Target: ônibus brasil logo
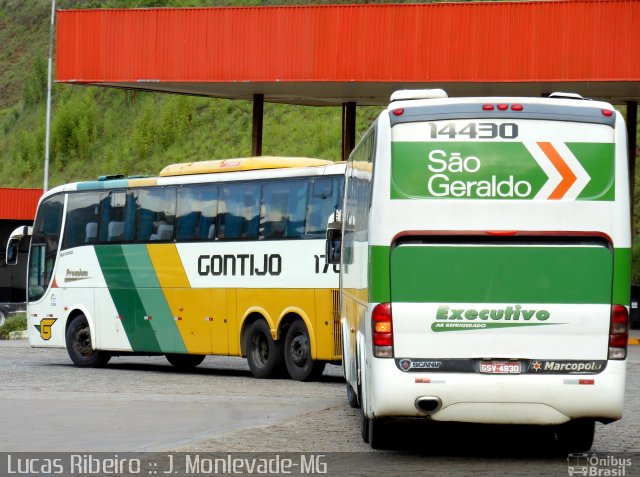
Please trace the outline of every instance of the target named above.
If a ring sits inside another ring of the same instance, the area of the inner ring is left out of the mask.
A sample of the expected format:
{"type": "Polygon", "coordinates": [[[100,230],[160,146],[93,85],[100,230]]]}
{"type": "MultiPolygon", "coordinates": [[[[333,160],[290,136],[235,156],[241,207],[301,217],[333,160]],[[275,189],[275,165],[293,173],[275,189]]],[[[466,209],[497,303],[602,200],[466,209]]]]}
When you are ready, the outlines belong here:
{"type": "Polygon", "coordinates": [[[463,308],[453,308],[449,305],[439,305],[435,317],[436,321],[432,323],[431,329],[436,332],[483,329],[553,325],[564,324],[549,322],[551,314],[548,310],[540,309],[527,309],[518,304],[501,308],[485,308],[481,309],[463,308]]]}

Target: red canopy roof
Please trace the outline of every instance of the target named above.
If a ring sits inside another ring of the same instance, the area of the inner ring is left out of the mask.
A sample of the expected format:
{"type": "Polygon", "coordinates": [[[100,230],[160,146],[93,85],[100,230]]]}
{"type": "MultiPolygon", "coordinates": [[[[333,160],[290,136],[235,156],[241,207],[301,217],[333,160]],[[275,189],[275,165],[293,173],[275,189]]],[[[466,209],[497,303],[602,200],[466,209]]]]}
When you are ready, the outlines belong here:
{"type": "Polygon", "coordinates": [[[28,189],[6,188],[0,188],[0,220],[26,220],[33,221],[36,213],[38,202],[43,193],[41,189],[28,189]]]}
{"type": "Polygon", "coordinates": [[[265,100],[309,104],[338,104],[348,100],[363,104],[386,104],[390,92],[401,87],[444,87],[452,95],[487,94],[537,94],[565,88],[598,98],[640,99],[640,2],[636,0],[570,0],[566,1],[473,3],[346,5],[322,6],[224,8],[79,10],[58,12],[56,70],[57,81],[188,93],[233,98],[249,98],[256,93],[265,94],[265,100]]]}

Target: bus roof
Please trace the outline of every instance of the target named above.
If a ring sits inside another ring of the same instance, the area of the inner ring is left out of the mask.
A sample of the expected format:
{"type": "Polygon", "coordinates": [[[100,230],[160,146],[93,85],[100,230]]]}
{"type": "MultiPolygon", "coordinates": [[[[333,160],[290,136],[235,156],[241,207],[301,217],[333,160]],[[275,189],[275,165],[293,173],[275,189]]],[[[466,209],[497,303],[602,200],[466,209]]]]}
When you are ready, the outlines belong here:
{"type": "Polygon", "coordinates": [[[217,173],[237,171],[244,171],[265,169],[288,168],[323,166],[334,164],[329,160],[300,157],[284,157],[262,156],[260,157],[253,157],[205,161],[175,164],[165,167],[160,173],[160,177],[198,174],[217,173]]]}

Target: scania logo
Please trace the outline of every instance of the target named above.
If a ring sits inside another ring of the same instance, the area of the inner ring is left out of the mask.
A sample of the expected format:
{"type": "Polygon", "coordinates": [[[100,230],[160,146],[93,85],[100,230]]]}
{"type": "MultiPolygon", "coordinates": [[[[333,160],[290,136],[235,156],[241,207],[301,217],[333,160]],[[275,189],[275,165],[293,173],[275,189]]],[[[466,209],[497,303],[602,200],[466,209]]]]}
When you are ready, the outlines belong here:
{"type": "Polygon", "coordinates": [[[399,364],[402,370],[407,371],[411,368],[411,360],[407,359],[402,359],[399,364]]]}
{"type": "Polygon", "coordinates": [[[398,361],[398,365],[401,370],[406,372],[411,371],[418,370],[439,369],[442,365],[442,361],[424,360],[413,360],[405,358],[398,361]]]}

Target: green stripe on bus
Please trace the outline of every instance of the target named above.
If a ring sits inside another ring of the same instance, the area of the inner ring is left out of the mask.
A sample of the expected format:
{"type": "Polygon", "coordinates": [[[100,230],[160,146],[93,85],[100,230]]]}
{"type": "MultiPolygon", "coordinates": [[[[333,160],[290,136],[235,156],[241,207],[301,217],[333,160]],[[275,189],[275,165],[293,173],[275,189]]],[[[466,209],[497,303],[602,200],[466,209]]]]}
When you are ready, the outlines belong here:
{"type": "MultiPolygon", "coordinates": [[[[391,199],[429,198],[434,199],[489,199],[532,200],[550,179],[524,143],[514,142],[409,142],[394,141],[391,146],[392,158],[391,199]]],[[[615,197],[614,175],[614,143],[566,143],[567,147],[589,176],[588,182],[578,194],[577,200],[613,201],[615,197]]],[[[554,168],[549,161],[549,167],[554,168]]]]}
{"type": "Polygon", "coordinates": [[[577,197],[578,200],[599,200],[612,201],[615,199],[614,174],[614,144],[610,143],[566,143],[569,149],[579,161],[591,179],[586,186],[577,197]]]}
{"type": "Polygon", "coordinates": [[[631,275],[631,248],[618,248],[614,250],[614,264],[613,287],[613,304],[630,305],[631,275]]]}
{"type": "Polygon", "coordinates": [[[150,322],[161,350],[166,353],[187,353],[187,349],[176,325],[171,311],[159,282],[147,249],[146,245],[127,245],[122,247],[125,258],[135,286],[147,316],[151,316],[150,322]]]}
{"type": "Polygon", "coordinates": [[[420,198],[501,199],[532,199],[548,181],[548,177],[523,143],[510,142],[393,142],[391,147],[392,151],[392,164],[391,199],[420,198]],[[459,190],[464,183],[464,191],[459,190]]]}
{"type": "Polygon", "coordinates": [[[118,313],[122,318],[122,323],[133,351],[156,352],[162,352],[150,323],[144,319],[146,313],[142,302],[135,288],[135,284],[130,271],[121,246],[117,245],[102,245],[94,248],[109,291],[118,313]]]}
{"type": "Polygon", "coordinates": [[[611,304],[612,295],[613,257],[606,247],[470,246],[399,246],[394,249],[391,256],[391,297],[394,302],[526,303],[591,304],[611,304]]]}
{"type": "Polygon", "coordinates": [[[370,266],[369,271],[369,286],[370,302],[375,303],[390,302],[390,293],[389,280],[390,276],[389,265],[389,246],[370,246],[369,253],[370,266]]]}

